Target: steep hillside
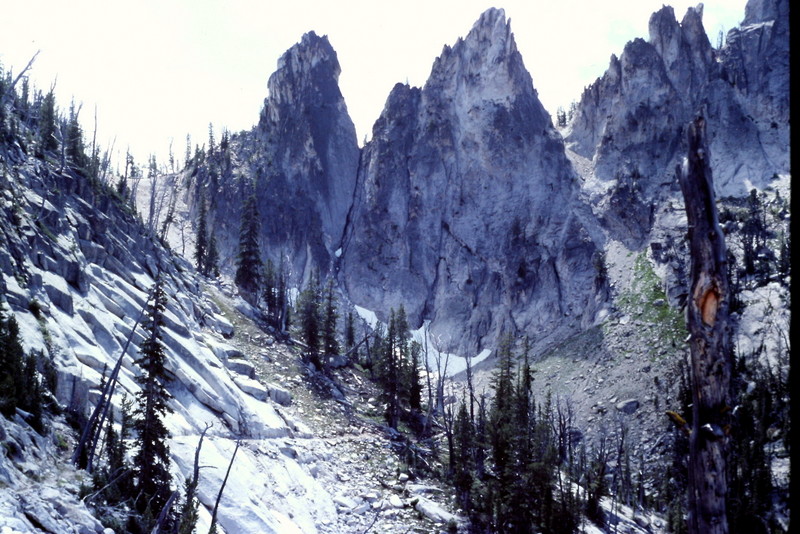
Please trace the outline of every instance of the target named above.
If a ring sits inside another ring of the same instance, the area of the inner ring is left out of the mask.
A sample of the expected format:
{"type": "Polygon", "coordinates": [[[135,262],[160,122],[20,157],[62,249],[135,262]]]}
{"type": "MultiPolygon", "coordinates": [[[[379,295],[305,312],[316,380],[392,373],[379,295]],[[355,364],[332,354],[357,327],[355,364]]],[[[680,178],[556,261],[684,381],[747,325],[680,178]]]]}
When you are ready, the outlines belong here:
{"type": "MultiPolygon", "coordinates": [[[[411,522],[425,529],[452,516],[428,497],[414,493],[403,465],[398,463],[379,426],[358,421],[374,418],[373,393],[359,376],[342,377],[353,384],[344,403],[311,392],[295,349],[275,342],[256,321],[236,309],[253,312],[243,301],[212,287],[150,233],[116,191],[86,175],[71,162],[62,167],[47,153],[41,158],[25,153],[35,148],[12,135],[0,148],[1,215],[0,220],[0,284],[3,315],[11,313],[19,325],[21,339],[27,353],[37,353],[57,371],[55,398],[70,420],[85,423],[96,403],[104,377],[121,357],[120,379],[111,405],[119,418],[122,400],[140,389],[134,378],[142,372],[134,363],[145,335],[136,325],[158,275],[166,288],[167,302],[163,332],[171,413],[166,421],[176,490],[191,474],[200,435],[205,432],[201,455],[199,531],[208,530],[211,512],[236,443],[241,443],[218,513],[218,525],[226,532],[348,532],[374,523],[390,533],[411,522]]],[[[3,454],[0,460],[0,480],[4,487],[0,501],[0,527],[22,532],[104,531],[83,505],[98,496],[90,491],[91,479],[68,464],[78,435],[59,416],[47,415],[47,428],[41,437],[27,425],[25,412],[19,412],[13,421],[0,421],[3,454]]],[[[101,512],[106,525],[119,526],[124,519],[119,510],[101,512]]]]}

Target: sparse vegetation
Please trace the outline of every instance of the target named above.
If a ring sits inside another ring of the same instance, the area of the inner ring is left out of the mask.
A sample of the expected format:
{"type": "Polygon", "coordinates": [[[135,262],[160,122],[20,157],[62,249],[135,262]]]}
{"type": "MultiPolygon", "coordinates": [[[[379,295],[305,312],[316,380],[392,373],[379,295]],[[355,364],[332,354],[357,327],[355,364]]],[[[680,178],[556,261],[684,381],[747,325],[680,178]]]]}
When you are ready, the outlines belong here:
{"type": "Polygon", "coordinates": [[[18,409],[26,413],[28,423],[39,433],[43,433],[44,395],[44,386],[41,381],[39,367],[39,355],[35,353],[26,355],[21,343],[18,323],[13,315],[6,317],[4,311],[0,309],[0,371],[0,413],[6,417],[12,417],[18,409]]]}
{"type": "Polygon", "coordinates": [[[648,346],[651,359],[658,358],[664,350],[671,352],[677,347],[683,347],[686,334],[685,321],[681,310],[670,305],[662,281],[655,272],[651,263],[644,252],[636,255],[630,286],[622,291],[618,297],[617,304],[621,312],[628,315],[639,324],[646,325],[652,342],[648,346]]]}

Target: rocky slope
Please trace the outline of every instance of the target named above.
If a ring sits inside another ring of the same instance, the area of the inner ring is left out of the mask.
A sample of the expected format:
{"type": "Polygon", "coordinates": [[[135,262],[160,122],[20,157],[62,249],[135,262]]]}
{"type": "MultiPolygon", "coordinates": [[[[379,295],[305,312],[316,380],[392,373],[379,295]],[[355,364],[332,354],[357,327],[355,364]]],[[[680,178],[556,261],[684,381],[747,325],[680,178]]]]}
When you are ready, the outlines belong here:
{"type": "Polygon", "coordinates": [[[741,27],[730,30],[724,48],[713,50],[702,27],[702,7],[689,9],[679,24],[671,7],[666,6],[650,17],[650,40],[637,39],[627,44],[620,57],[612,56],[608,72],[585,90],[566,134],[567,148],[592,163],[583,173],[583,190],[610,238],[624,242],[628,248],[637,250],[654,240],[650,230],[667,223],[659,223],[667,198],[680,197],[673,171],[686,152],[682,130],[695,114],[702,113],[707,118],[715,186],[718,197],[745,197],[753,187],[761,190],[772,185],[779,175],[789,174],[789,126],[788,1],[750,1],[741,27]]]}
{"type": "MultiPolygon", "coordinates": [[[[207,530],[215,498],[237,439],[243,441],[219,511],[219,524],[225,532],[350,532],[360,524],[373,523],[391,533],[409,522],[427,530],[453,516],[428,496],[415,494],[396,459],[378,427],[353,424],[338,402],[310,394],[295,350],[276,343],[236,306],[248,312],[248,305],[204,284],[187,263],[160,244],[109,189],[49,162],[28,156],[18,145],[2,146],[1,156],[2,205],[0,215],[0,286],[4,313],[14,313],[26,351],[42,351],[58,370],[57,402],[78,418],[87,416],[97,400],[102,373],[123,356],[121,378],[113,402],[117,415],[123,395],[130,397],[139,388],[133,378],[140,372],[133,362],[143,335],[140,329],[132,331],[159,269],[168,295],[164,337],[172,413],[167,419],[176,488],[190,474],[200,433],[209,426],[200,458],[204,466],[198,495],[201,503],[199,531],[207,530]],[[124,357],[122,347],[129,335],[133,343],[124,357]],[[374,468],[365,470],[361,460],[374,462],[374,468]]],[[[0,499],[0,529],[11,528],[19,532],[69,532],[103,532],[103,526],[89,514],[81,499],[86,476],[67,465],[75,440],[74,431],[56,418],[44,438],[34,433],[21,415],[0,425],[3,453],[0,459],[0,482],[5,486],[0,499]]],[[[353,386],[348,409],[372,415],[376,408],[356,394],[364,388],[353,386]]]]}

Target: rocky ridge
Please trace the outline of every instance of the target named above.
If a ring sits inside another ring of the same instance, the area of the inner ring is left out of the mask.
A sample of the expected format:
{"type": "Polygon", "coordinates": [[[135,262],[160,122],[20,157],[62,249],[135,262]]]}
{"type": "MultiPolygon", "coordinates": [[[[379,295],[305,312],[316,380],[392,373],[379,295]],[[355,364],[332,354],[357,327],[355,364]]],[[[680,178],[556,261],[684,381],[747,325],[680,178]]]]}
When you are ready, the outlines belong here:
{"type": "Polygon", "coordinates": [[[243,199],[254,193],[258,202],[264,253],[277,265],[285,260],[287,273],[293,285],[301,286],[314,268],[329,271],[340,241],[355,185],[359,154],[354,127],[338,85],[340,69],[336,53],[326,37],[309,32],[282,56],[268,83],[269,95],[265,100],[258,124],[253,130],[233,135],[226,161],[204,167],[198,161],[187,179],[192,217],[197,213],[196,201],[201,194],[208,200],[213,224],[217,225],[223,262],[233,270],[243,199]]]}
{"type": "Polygon", "coordinates": [[[654,240],[652,232],[675,231],[669,219],[664,217],[663,206],[681,197],[673,171],[686,152],[682,129],[699,112],[708,118],[711,157],[718,197],[744,197],[753,188],[763,190],[789,174],[788,59],[788,1],[750,1],[741,27],[729,30],[726,43],[719,51],[711,47],[702,24],[702,6],[689,9],[679,24],[671,7],[666,6],[650,17],[650,40],[636,39],[627,44],[620,57],[612,56],[607,72],[584,91],[572,122],[564,133],[568,149],[592,162],[590,168],[582,172],[583,192],[610,238],[624,242],[629,249],[638,250],[654,240]]]}
{"type": "MultiPolygon", "coordinates": [[[[702,6],[688,9],[680,23],[668,5],[651,16],[649,38],[630,41],[619,58],[613,55],[607,73],[586,89],[566,130],[557,132],[539,101],[502,9],[484,12],[466,37],[441,51],[423,88],[395,85],[373,129],[372,140],[359,151],[337,82],[339,64],[328,40],[309,33],[283,57],[269,83],[270,93],[256,129],[233,136],[233,165],[209,191],[223,236],[224,259],[230,269],[235,255],[237,202],[245,192],[243,184],[253,183],[259,199],[266,257],[286,260],[292,283],[300,287],[314,268],[337,279],[345,299],[386,319],[389,309],[403,305],[415,327],[427,321],[446,348],[463,355],[490,349],[501,331],[530,335],[544,348],[599,322],[612,304],[601,266],[610,242],[618,242],[634,253],[654,243],[663,250],[672,248],[681,226],[680,193],[673,171],[684,155],[683,127],[699,110],[707,115],[717,195],[741,198],[753,188],[766,189],[788,176],[788,34],[786,1],[751,1],[743,25],[730,31],[725,45],[718,50],[711,47],[702,24],[702,6]]],[[[672,306],[683,292],[677,273],[668,273],[672,306]]]]}
{"type": "Polygon", "coordinates": [[[565,156],[562,141],[538,99],[502,10],[492,9],[482,15],[466,38],[443,50],[422,90],[397,84],[373,129],[373,139],[363,148],[354,203],[343,241],[339,278],[349,299],[361,306],[382,312],[404,305],[413,326],[429,319],[433,335],[440,337],[448,351],[475,354],[492,345],[501,332],[542,332],[545,338],[561,328],[574,330],[592,324],[601,305],[595,297],[604,291],[593,266],[598,247],[585,223],[576,213],[580,209],[576,177],[565,156]]]}

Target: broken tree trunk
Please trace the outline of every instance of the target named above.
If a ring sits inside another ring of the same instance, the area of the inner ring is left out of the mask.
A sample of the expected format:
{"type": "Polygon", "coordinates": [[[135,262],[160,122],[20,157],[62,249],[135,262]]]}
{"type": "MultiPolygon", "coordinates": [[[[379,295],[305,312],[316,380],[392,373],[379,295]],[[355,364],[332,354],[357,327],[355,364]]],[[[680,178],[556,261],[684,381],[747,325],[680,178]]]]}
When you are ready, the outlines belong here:
{"type": "Polygon", "coordinates": [[[727,491],[726,464],[728,432],[730,384],[732,365],[729,322],[729,285],[724,237],[719,225],[710,166],[710,157],[705,138],[705,120],[699,116],[688,126],[688,157],[682,168],[678,166],[677,173],[684,199],[688,223],[688,235],[691,259],[691,283],[687,314],[687,325],[690,335],[693,413],[692,430],[690,437],[689,483],[689,532],[693,534],[727,534],[726,495],[727,491]]]}

